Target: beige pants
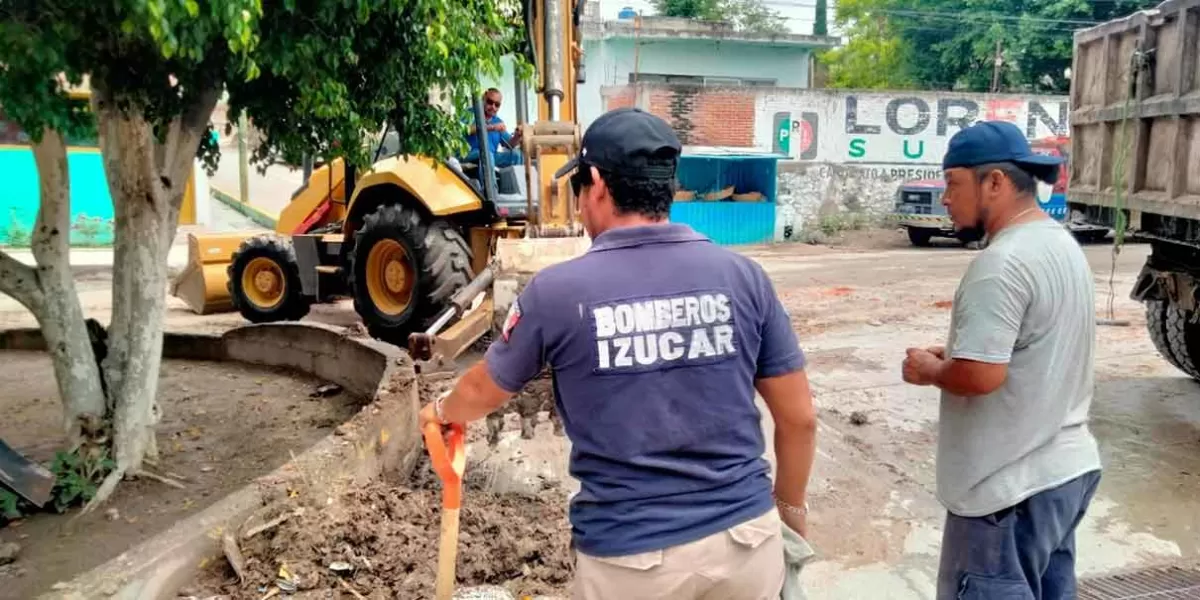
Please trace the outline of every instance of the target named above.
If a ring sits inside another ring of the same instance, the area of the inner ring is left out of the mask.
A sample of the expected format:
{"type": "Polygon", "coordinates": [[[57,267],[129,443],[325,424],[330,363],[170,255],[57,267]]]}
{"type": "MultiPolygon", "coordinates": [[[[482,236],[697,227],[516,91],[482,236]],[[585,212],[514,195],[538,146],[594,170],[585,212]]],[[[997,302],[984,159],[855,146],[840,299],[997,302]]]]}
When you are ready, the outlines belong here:
{"type": "Polygon", "coordinates": [[[779,600],[785,572],[781,524],[777,511],[773,509],[761,516],[700,540],[669,548],[633,555],[603,558],[578,553],[572,597],[576,600],[779,600]]]}

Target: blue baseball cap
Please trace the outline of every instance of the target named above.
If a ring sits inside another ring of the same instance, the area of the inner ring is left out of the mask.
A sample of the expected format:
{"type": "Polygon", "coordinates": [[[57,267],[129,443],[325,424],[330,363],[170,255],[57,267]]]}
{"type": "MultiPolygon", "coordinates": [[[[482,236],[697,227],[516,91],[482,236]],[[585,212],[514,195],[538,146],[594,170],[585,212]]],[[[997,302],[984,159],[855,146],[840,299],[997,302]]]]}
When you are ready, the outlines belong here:
{"type": "Polygon", "coordinates": [[[1057,181],[1058,167],[1063,161],[1062,157],[1035,153],[1021,130],[1013,124],[1005,121],[983,121],[961,130],[951,137],[943,161],[943,170],[954,168],[968,168],[990,163],[1003,162],[1015,163],[1037,178],[1049,183],[1057,181]]]}

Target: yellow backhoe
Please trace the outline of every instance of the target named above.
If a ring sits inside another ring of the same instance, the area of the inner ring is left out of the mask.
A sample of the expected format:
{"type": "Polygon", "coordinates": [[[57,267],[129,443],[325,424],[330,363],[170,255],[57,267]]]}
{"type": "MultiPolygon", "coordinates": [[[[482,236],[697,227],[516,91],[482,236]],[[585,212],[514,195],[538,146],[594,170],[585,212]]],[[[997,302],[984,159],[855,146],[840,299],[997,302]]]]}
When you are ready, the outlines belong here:
{"type": "MultiPolygon", "coordinates": [[[[401,154],[386,131],[376,155],[384,157],[358,175],[339,158],[314,170],[279,216],[274,233],[189,235],[189,264],[174,282],[172,293],[199,314],[236,310],[254,323],[300,320],[313,304],[349,295],[371,336],[400,345],[413,341],[420,354],[436,353],[451,360],[500,321],[528,275],[545,266],[581,254],[591,244],[577,219],[577,204],[565,179],[554,182],[553,175],[579,148],[580,132],[576,122],[576,87],[583,79],[577,38],[583,0],[527,0],[523,4],[531,57],[540,77],[537,122],[525,123],[525,93],[519,81],[517,100],[524,178],[515,167],[495,169],[489,152],[481,152],[478,166],[401,154]]],[[[481,100],[473,106],[480,149],[487,145],[481,100]]]]}

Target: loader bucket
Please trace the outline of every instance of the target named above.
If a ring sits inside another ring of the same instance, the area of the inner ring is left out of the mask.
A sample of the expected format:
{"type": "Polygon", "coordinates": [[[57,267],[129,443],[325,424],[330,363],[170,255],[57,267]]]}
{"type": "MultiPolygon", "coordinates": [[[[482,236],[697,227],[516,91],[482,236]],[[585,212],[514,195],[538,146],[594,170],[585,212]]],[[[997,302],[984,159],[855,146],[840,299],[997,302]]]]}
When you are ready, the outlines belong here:
{"type": "Polygon", "coordinates": [[[232,311],[233,307],[227,285],[227,269],[234,253],[243,241],[259,232],[237,232],[233,233],[201,235],[188,234],[188,263],[172,283],[171,294],[184,301],[193,312],[201,315],[232,311]]]}
{"type": "Polygon", "coordinates": [[[496,273],[493,285],[493,330],[501,331],[511,305],[532,276],[546,267],[583,255],[591,247],[591,239],[585,235],[574,237],[512,238],[497,238],[494,252],[496,273]]]}

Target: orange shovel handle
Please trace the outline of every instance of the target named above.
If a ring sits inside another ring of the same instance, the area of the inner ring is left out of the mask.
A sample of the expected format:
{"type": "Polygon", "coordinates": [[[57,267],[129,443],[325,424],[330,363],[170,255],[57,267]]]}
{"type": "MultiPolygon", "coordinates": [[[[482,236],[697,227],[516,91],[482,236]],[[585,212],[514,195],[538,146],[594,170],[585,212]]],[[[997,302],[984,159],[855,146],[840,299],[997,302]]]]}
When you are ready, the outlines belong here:
{"type": "Polygon", "coordinates": [[[433,469],[443,484],[443,508],[456,509],[461,507],[462,487],[462,479],[465,467],[465,430],[461,424],[450,424],[448,433],[443,435],[442,425],[435,423],[427,423],[423,432],[425,443],[431,459],[433,469]]]}

